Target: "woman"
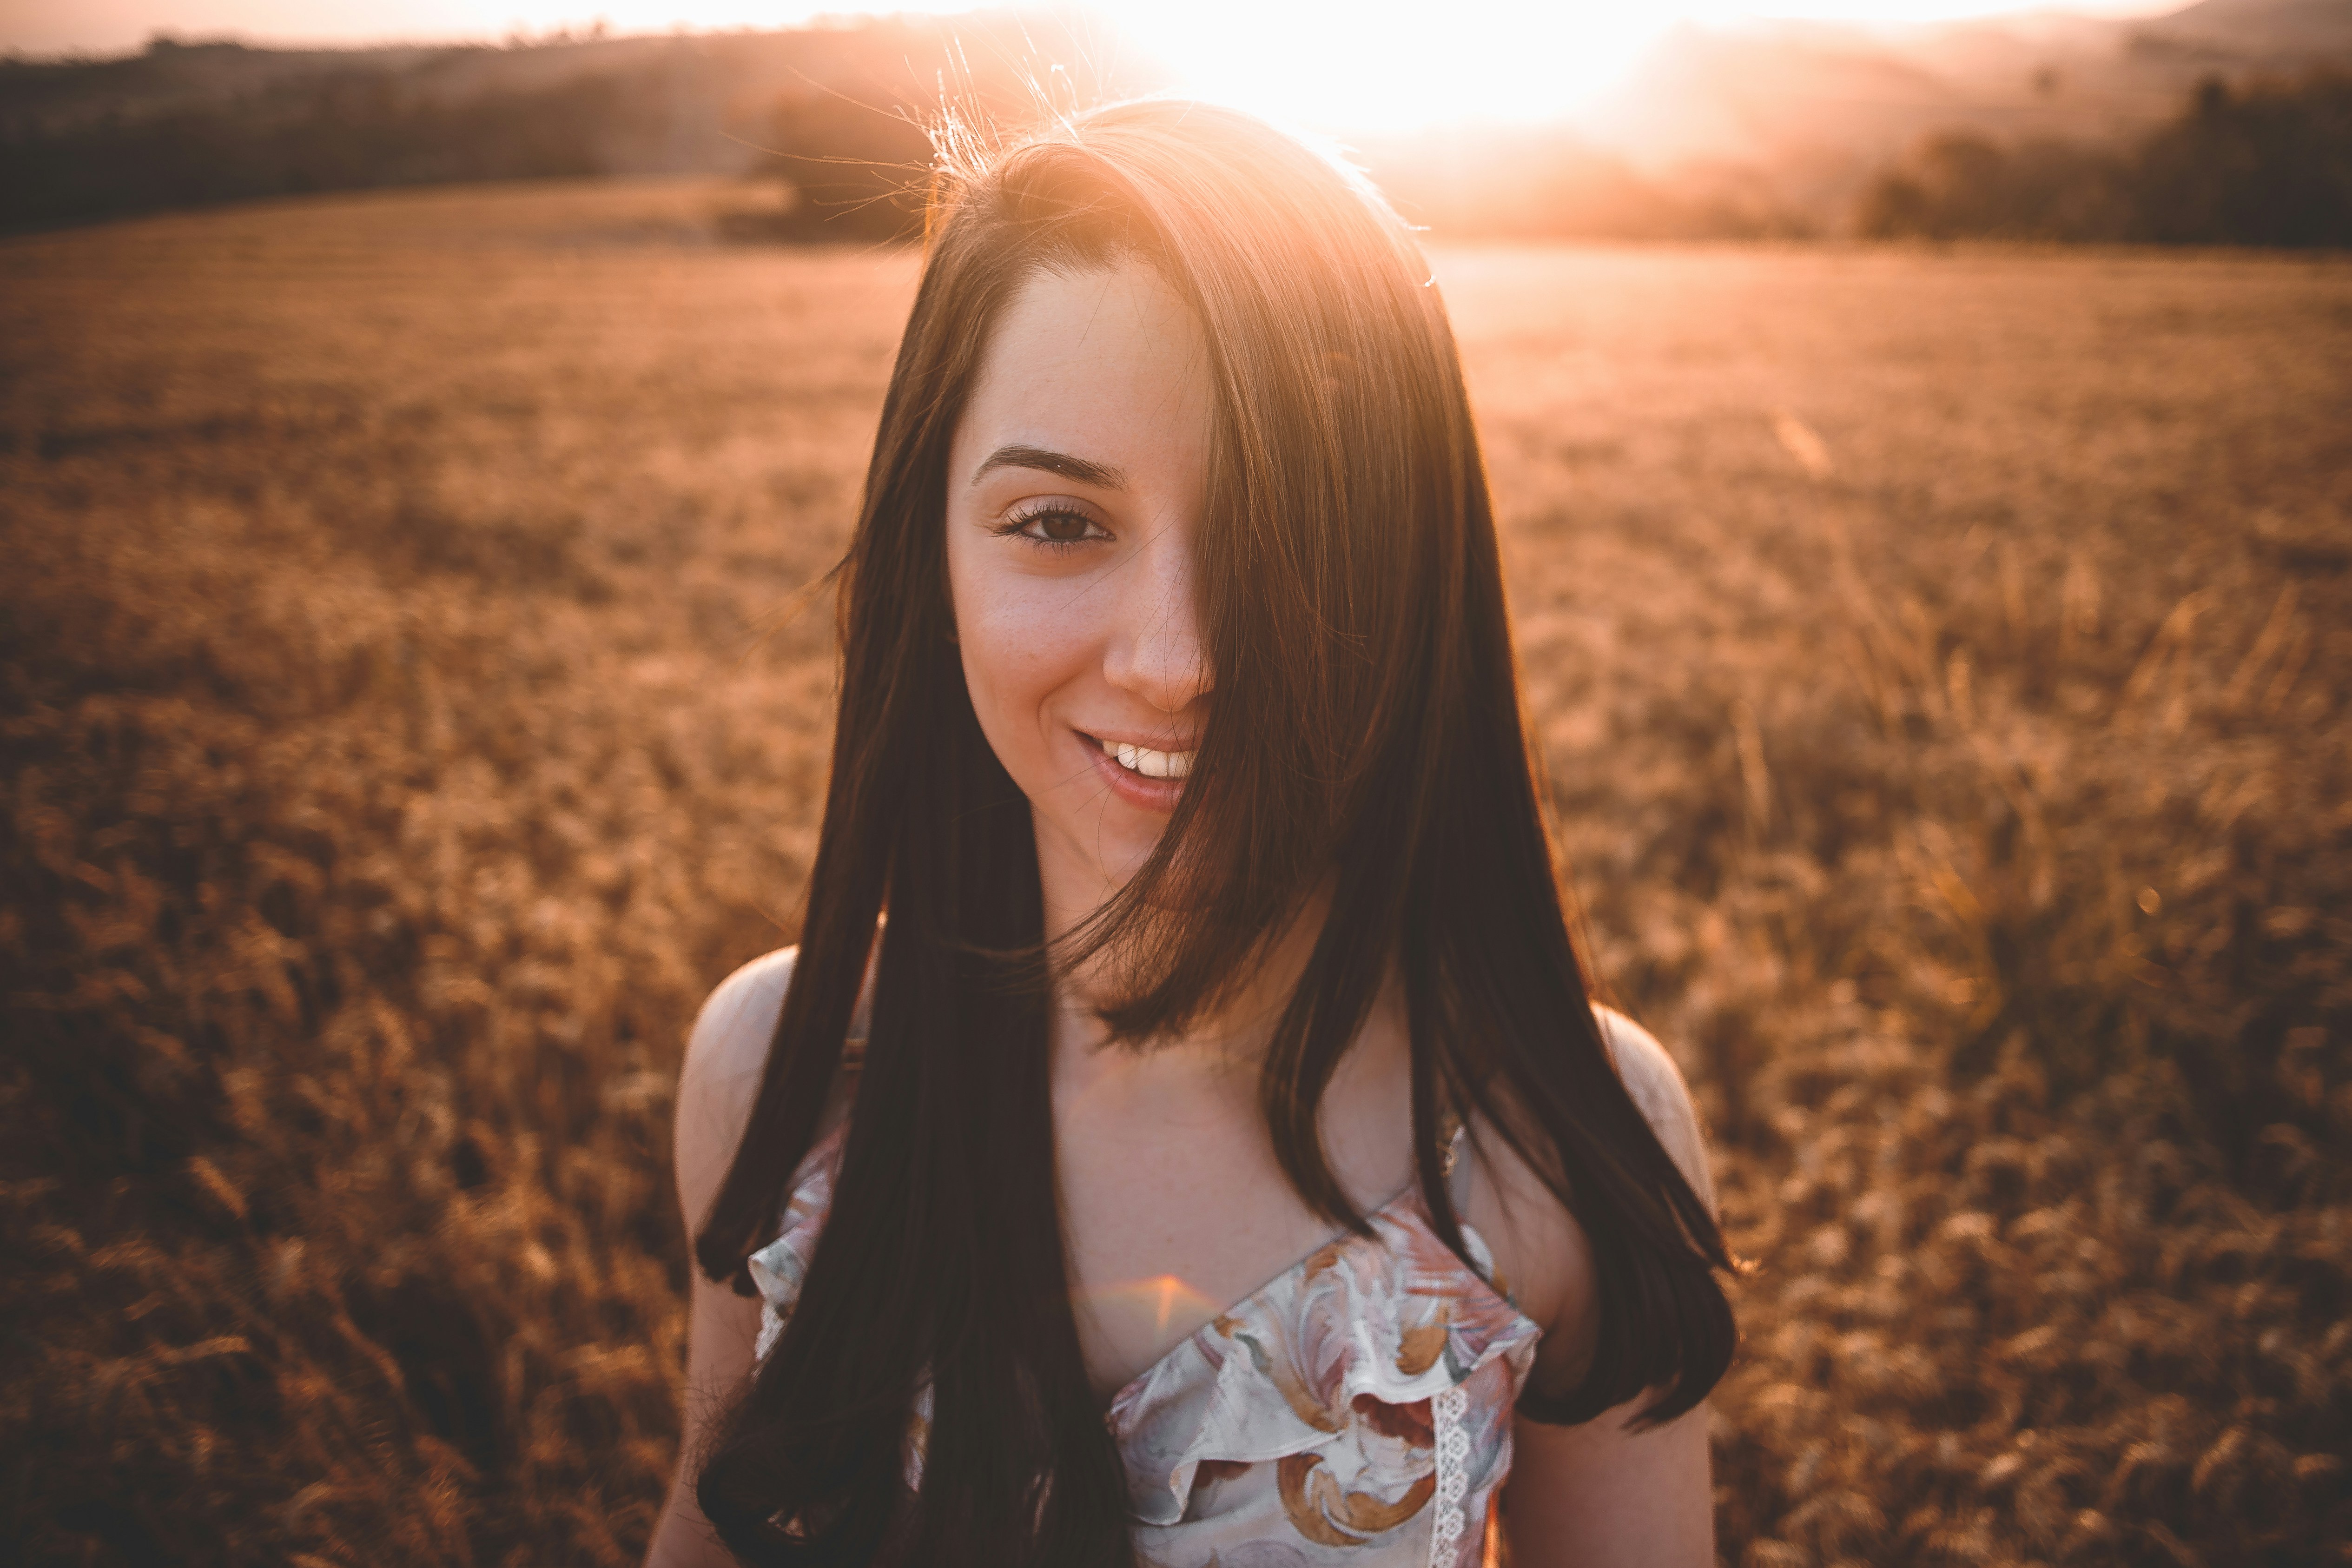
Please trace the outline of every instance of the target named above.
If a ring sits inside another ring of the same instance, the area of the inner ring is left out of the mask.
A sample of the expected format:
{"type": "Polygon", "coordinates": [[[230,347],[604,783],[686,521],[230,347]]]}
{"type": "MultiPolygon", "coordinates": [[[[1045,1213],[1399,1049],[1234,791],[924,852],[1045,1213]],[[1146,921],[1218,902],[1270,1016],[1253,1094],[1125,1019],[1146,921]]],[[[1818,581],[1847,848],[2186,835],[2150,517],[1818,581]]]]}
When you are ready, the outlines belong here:
{"type": "Polygon", "coordinates": [[[1250,1565],[1474,1563],[1503,1539],[1516,1564],[1712,1562],[1704,1400],[1734,1338],[1696,1128],[1678,1076],[1648,1036],[1589,1004],[1558,891],[1519,710],[1491,511],[1451,332],[1411,235],[1354,172],[1240,114],[1157,100],[1104,110],[939,179],[921,285],[893,376],[841,592],[845,658],[832,776],[802,944],[728,979],[696,1024],[679,1090],[680,1199],[697,1230],[687,1452],[655,1541],[654,1562],[1250,1565]]]}

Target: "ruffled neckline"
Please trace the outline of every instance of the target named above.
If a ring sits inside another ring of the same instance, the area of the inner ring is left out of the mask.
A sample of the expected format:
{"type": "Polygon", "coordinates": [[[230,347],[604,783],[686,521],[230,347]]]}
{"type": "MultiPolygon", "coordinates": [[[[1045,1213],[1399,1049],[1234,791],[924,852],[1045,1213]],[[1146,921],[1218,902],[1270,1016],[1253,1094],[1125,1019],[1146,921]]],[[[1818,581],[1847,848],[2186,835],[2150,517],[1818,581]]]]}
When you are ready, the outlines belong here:
{"type": "Polygon", "coordinates": [[[1418,1444],[1429,1419],[1429,1400],[1460,1385],[1497,1357],[1507,1361],[1514,1392],[1528,1373],[1542,1331],[1493,1282],[1492,1253],[1473,1226],[1460,1226],[1468,1262],[1440,1239],[1415,1185],[1365,1215],[1371,1234],[1343,1232],[1297,1260],[1181,1341],[1114,1394],[1106,1419],[1126,1462],[1132,1510],[1146,1524],[1171,1525],[1181,1519],[1203,1464],[1247,1465],[1363,1444],[1371,1431],[1418,1444]]]}
{"type": "MultiPolygon", "coordinates": [[[[1286,1288],[1336,1248],[1369,1239],[1351,1230],[1334,1234],[1266,1279],[1263,1284],[1228,1305],[1150,1364],[1114,1393],[1106,1410],[1107,1419],[1115,1419],[1118,1410],[1168,1362],[1223,1322],[1234,1320],[1286,1288]]],[[[1438,1241],[1416,1183],[1409,1184],[1364,1215],[1378,1232],[1383,1216],[1399,1223],[1395,1211],[1405,1210],[1433,1241],[1438,1241]]],[[[1507,1290],[1486,1285],[1493,1271],[1490,1251],[1465,1219],[1457,1224],[1478,1265],[1472,1276],[1515,1312],[1517,1305],[1507,1290]]]]}
{"type": "MultiPolygon", "coordinates": [[[[1174,1345],[1113,1394],[1104,1418],[1125,1463],[1134,1516],[1147,1526],[1178,1523],[1203,1464],[1248,1465],[1320,1450],[1330,1455],[1393,1438],[1417,1448],[1425,1436],[1431,1402],[1499,1358],[1507,1362],[1510,1390],[1523,1384],[1542,1331],[1494,1280],[1492,1252],[1472,1225],[1460,1224],[1467,1262],[1438,1237],[1416,1184],[1365,1215],[1370,1234],[1341,1232],[1297,1259],[1174,1345]]],[[[764,1355],[796,1297],[828,1210],[843,1139],[837,1127],[811,1150],[795,1176],[781,1234],[748,1261],[767,1309],[756,1353],[764,1355]]]]}

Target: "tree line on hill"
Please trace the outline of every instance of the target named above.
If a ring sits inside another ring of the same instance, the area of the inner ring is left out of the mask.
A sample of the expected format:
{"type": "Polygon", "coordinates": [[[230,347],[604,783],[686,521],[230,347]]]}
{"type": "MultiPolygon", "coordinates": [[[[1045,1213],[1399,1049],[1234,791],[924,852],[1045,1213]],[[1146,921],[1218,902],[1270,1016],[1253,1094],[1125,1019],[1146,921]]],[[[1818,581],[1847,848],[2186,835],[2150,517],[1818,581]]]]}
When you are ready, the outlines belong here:
{"type": "Polygon", "coordinates": [[[17,228],[256,198],[410,184],[596,175],[611,172],[611,144],[644,126],[649,107],[621,80],[603,74],[444,100],[419,93],[395,76],[360,68],[289,84],[228,105],[194,104],[142,116],[109,115],[59,132],[0,123],[0,226],[17,228]]]}
{"type": "Polygon", "coordinates": [[[1870,184],[1860,204],[1856,228],[1873,237],[1991,238],[2314,247],[2352,247],[2352,75],[2322,69],[2294,80],[2258,81],[2234,89],[2216,76],[2204,80],[2178,116],[2137,140],[2116,146],[2041,139],[2009,144],[1969,132],[1933,136],[1870,184]]]}
{"type": "MultiPolygon", "coordinates": [[[[914,234],[929,143],[922,125],[950,100],[979,120],[1019,123],[1051,93],[1062,108],[1154,86],[1140,76],[1037,63],[1103,56],[1086,40],[967,16],[947,23],[911,17],[793,32],[584,41],[525,48],[417,48],[303,54],[159,40],[142,57],[46,63],[0,58],[0,231],[234,200],[405,184],[676,172],[741,173],[767,183],[776,199],[746,202],[719,221],[730,238],[871,242],[914,234]]],[[[1441,235],[1655,238],[1798,237],[1851,229],[1866,236],[2352,247],[2352,75],[2324,69],[2294,80],[2204,81],[2173,119],[2136,138],[2002,141],[1968,130],[1931,136],[1860,190],[1808,205],[1781,194],[1769,167],[1648,174],[1559,128],[1432,133],[1365,149],[1373,174],[1410,218],[1441,235]]]]}
{"type": "Polygon", "coordinates": [[[1062,108],[1155,85],[1132,72],[1119,82],[1084,63],[1087,40],[1055,35],[1051,24],[993,16],[884,18],[854,26],[688,37],[553,40],[541,45],[291,52],[157,39],[143,55],[105,60],[0,61],[0,229],[19,229],[243,199],[441,183],[675,173],[752,174],[788,181],[798,199],[744,220],[743,232],[765,237],[868,239],[902,231],[930,148],[920,124],[950,101],[968,113],[1017,122],[1050,101],[1062,108]]]}

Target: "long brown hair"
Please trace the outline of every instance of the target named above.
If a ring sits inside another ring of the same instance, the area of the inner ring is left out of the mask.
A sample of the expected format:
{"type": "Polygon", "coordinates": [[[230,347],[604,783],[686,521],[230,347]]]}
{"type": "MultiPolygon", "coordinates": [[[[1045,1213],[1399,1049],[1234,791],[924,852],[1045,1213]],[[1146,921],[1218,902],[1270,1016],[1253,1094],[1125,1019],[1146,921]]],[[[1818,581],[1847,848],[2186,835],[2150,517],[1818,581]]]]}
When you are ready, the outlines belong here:
{"type": "Polygon", "coordinates": [[[1261,1101],[1282,1166],[1306,1202],[1341,1226],[1367,1228],[1329,1169],[1316,1127],[1319,1096],[1389,973],[1401,973],[1409,1022],[1418,1184],[1441,1237],[1464,1250],[1441,1166],[1441,1120],[1474,1113],[1540,1173],[1591,1238],[1601,1297],[1599,1352],[1585,1383],[1564,1396],[1522,1395],[1523,1414],[1567,1424],[1654,1389],[1646,1420],[1685,1412],[1720,1378],[1734,1344],[1719,1232],[1612,1070],[1571,942],[1522,718],[1489,497],[1454,343],[1439,296],[1410,233],[1357,172],[1260,121],[1205,105],[1156,100],[1099,110],[938,176],[920,286],[891,381],[841,591],[842,682],[826,815],[797,963],[745,1135],[695,1245],[701,1268],[748,1291],[744,1258],[772,1236],[786,1183],[817,1135],[880,914],[887,909],[872,1016],[831,1212],[787,1328],[715,1434],[698,1481],[701,1507],[740,1558],[766,1563],[1129,1562],[1126,1481],[1083,1367],[1060,1229],[1049,1097],[1042,901],[1028,805],[982,736],[953,644],[943,535],[947,451],[994,320],[1036,272],[1149,264],[1199,316],[1218,406],[1209,508],[1198,534],[1201,625],[1216,682],[1190,784],[1150,861],[1055,962],[1109,954],[1125,984],[1102,1016],[1139,1049],[1204,1015],[1319,888],[1330,910],[1265,1056],[1261,1101]],[[905,1484],[910,1411],[926,1384],[932,1398],[919,1489],[905,1484]]]}

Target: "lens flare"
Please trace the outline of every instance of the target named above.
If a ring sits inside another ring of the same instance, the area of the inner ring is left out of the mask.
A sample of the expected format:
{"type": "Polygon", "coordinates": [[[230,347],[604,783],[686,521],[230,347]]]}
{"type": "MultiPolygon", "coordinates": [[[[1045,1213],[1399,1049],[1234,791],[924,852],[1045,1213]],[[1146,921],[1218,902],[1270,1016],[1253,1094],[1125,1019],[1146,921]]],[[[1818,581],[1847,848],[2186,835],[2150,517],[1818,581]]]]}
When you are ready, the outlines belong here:
{"type": "Polygon", "coordinates": [[[1124,1316],[1150,1315],[1156,1336],[1164,1337],[1171,1323],[1213,1317],[1221,1306],[1172,1273],[1155,1276],[1108,1283],[1079,1293],[1084,1303],[1098,1308],[1114,1308],[1124,1316]]]}

